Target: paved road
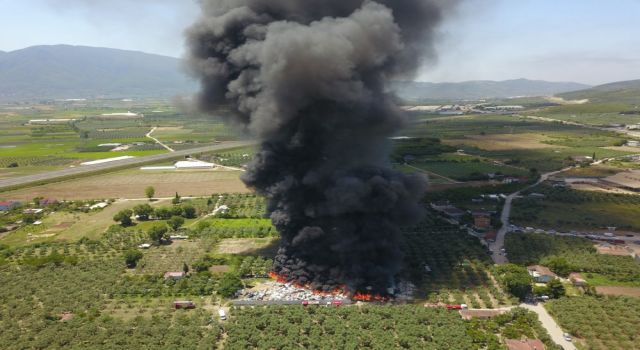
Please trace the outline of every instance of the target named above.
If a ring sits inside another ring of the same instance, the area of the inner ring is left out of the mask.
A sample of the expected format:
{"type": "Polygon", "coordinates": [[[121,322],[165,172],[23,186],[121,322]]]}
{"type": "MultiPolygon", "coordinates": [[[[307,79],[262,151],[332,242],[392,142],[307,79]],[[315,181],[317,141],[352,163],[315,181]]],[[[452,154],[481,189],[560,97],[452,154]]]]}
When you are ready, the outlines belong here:
{"type": "Polygon", "coordinates": [[[0,180],[0,191],[17,186],[21,186],[44,181],[48,181],[66,177],[93,173],[101,171],[123,167],[133,166],[177,158],[193,154],[223,150],[238,147],[253,145],[256,141],[232,141],[210,146],[203,147],[150,156],[140,157],[105,163],[92,165],[86,165],[54,171],[8,179],[0,180]]]}
{"type": "Polygon", "coordinates": [[[562,346],[566,350],[577,350],[573,343],[568,341],[564,339],[562,330],[552,317],[543,306],[542,302],[535,305],[526,304],[522,304],[519,306],[534,312],[538,315],[538,316],[543,326],[547,331],[555,343],[562,346]]]}
{"type": "Polygon", "coordinates": [[[501,215],[502,226],[499,230],[495,242],[489,244],[489,247],[492,253],[492,258],[495,264],[503,264],[508,263],[507,257],[500,251],[504,246],[505,237],[509,230],[509,221],[513,200],[520,195],[520,193],[536,186],[545,181],[550,177],[557,174],[571,169],[571,167],[552,172],[542,174],[539,180],[535,183],[507,196],[501,215]]]}
{"type": "Polygon", "coordinates": [[[603,127],[575,122],[556,119],[544,117],[534,116],[529,116],[517,115],[515,116],[520,117],[542,121],[560,123],[565,125],[569,125],[582,127],[590,129],[605,131],[610,132],[614,132],[627,135],[633,137],[640,138],[640,132],[633,130],[629,130],[625,128],[603,127]]]}

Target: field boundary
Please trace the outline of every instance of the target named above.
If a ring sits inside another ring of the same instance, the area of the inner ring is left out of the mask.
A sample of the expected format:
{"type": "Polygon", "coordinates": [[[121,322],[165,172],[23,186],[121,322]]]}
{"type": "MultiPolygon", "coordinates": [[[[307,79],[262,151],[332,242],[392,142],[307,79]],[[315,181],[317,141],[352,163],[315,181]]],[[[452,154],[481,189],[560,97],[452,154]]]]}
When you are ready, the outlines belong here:
{"type": "Polygon", "coordinates": [[[90,176],[100,175],[136,167],[143,165],[148,165],[166,161],[180,159],[188,155],[193,155],[219,151],[227,151],[242,148],[248,146],[255,145],[256,141],[242,141],[227,145],[220,145],[201,148],[197,148],[152,156],[136,158],[125,160],[126,164],[103,164],[91,167],[81,168],[69,168],[61,171],[71,171],[69,174],[61,174],[59,177],[54,174],[60,171],[48,173],[53,175],[50,177],[46,177],[47,173],[32,175],[37,178],[31,181],[27,180],[14,184],[18,179],[13,178],[0,181],[0,193],[3,193],[29,187],[34,187],[54,183],[62,182],[79,178],[90,176]],[[45,177],[40,180],[36,177],[45,177]],[[3,182],[8,183],[6,186],[3,182]],[[73,170],[79,170],[74,172],[73,170]]]}

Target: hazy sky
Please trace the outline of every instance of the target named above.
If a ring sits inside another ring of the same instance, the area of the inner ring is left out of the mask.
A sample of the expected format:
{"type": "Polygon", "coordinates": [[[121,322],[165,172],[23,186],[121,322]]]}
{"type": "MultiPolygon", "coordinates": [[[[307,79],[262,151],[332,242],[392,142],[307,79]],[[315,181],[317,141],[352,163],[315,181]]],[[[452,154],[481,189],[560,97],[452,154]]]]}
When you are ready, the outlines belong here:
{"type": "MultiPolygon", "coordinates": [[[[439,56],[437,62],[425,62],[425,68],[418,79],[427,81],[500,80],[520,77],[556,81],[574,81],[595,84],[619,80],[640,79],[640,0],[467,0],[443,25],[437,45],[439,56]]],[[[194,0],[0,0],[0,50],[9,51],[39,44],[72,44],[121,48],[175,56],[183,54],[182,31],[198,15],[198,8],[194,0]]]]}

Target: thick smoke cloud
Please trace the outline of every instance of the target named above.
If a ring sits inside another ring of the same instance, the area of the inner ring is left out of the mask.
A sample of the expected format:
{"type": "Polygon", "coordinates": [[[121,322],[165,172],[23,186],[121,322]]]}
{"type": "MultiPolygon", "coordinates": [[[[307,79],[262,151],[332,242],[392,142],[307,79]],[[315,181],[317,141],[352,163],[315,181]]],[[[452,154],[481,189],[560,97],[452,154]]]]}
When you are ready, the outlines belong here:
{"type": "Polygon", "coordinates": [[[421,216],[420,200],[426,183],[421,177],[404,175],[391,170],[388,163],[389,139],[403,123],[402,115],[386,85],[390,79],[413,74],[425,55],[431,54],[430,42],[445,6],[436,1],[418,0],[209,0],[202,3],[203,17],[187,31],[189,68],[203,83],[198,105],[205,110],[212,110],[221,104],[232,105],[236,111],[233,119],[246,125],[261,141],[261,149],[243,177],[246,184],[268,198],[268,209],[274,224],[282,235],[281,247],[274,265],[275,272],[289,280],[323,290],[344,286],[353,291],[369,291],[386,295],[400,269],[399,227],[415,223],[421,216]]]}

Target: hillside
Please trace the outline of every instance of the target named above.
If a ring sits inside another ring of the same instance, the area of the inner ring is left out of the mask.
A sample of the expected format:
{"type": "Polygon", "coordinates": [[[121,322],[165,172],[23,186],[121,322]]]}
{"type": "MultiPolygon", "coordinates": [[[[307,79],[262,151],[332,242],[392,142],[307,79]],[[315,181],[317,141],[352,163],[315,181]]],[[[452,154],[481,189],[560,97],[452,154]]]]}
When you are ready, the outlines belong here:
{"type": "Polygon", "coordinates": [[[550,96],[562,92],[573,91],[577,89],[584,89],[590,87],[583,84],[568,82],[552,82],[522,79],[499,81],[473,81],[454,83],[405,82],[399,82],[395,83],[394,88],[401,98],[409,100],[454,100],[471,99],[504,98],[523,96],[550,96]]]}
{"type": "Polygon", "coordinates": [[[559,94],[558,96],[567,99],[575,100],[588,99],[592,102],[612,102],[635,103],[640,103],[640,80],[632,80],[628,81],[616,82],[598,86],[588,89],[559,94]]]}
{"type": "Polygon", "coordinates": [[[61,45],[53,46],[36,46],[10,52],[0,53],[0,101],[48,98],[132,97],[165,96],[188,93],[195,90],[195,84],[183,73],[180,60],[175,58],[138,52],[103,48],[61,45]]]}

